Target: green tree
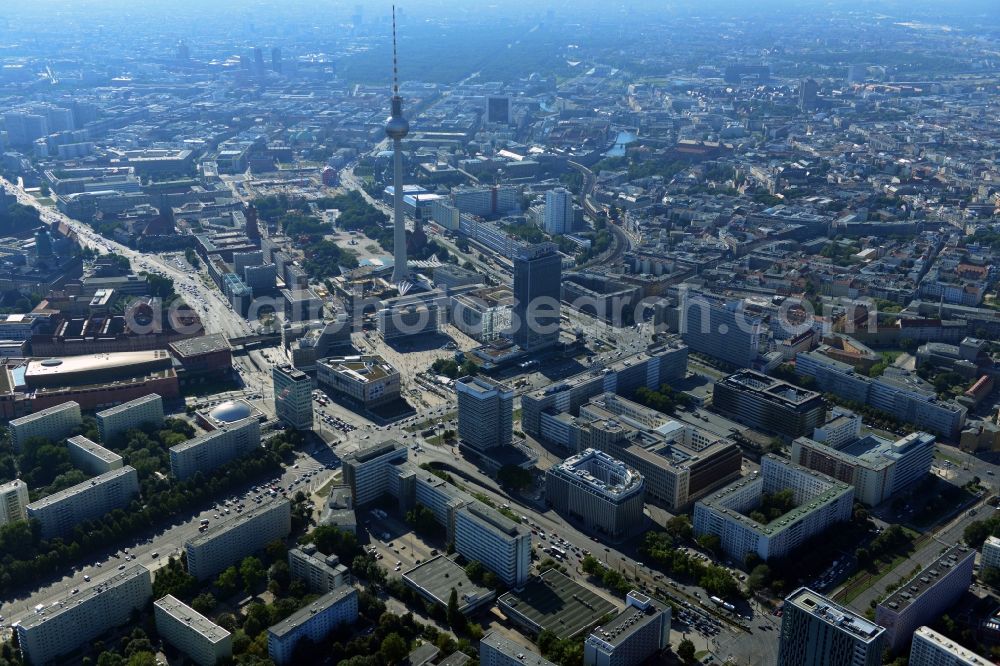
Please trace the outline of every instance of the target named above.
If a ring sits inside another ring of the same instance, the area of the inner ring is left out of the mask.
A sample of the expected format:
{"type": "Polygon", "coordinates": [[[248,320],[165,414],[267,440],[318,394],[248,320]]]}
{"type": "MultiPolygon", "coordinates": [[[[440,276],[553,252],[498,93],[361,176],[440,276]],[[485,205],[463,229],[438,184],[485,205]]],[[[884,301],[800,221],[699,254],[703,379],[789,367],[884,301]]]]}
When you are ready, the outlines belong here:
{"type": "Polygon", "coordinates": [[[155,654],[149,651],[142,651],[131,654],[126,662],[127,666],[157,666],[158,664],[155,654]]]}
{"type": "Polygon", "coordinates": [[[204,615],[208,615],[215,609],[217,602],[213,594],[207,591],[200,594],[193,599],[191,603],[191,607],[198,612],[204,615]]]}
{"type": "Polygon", "coordinates": [[[509,487],[515,490],[521,490],[530,486],[532,482],[532,477],[530,472],[516,465],[503,465],[497,473],[497,479],[501,484],[509,487]]]}
{"type": "Polygon", "coordinates": [[[416,504],[413,509],[407,512],[405,518],[407,523],[411,525],[416,533],[427,536],[433,536],[442,532],[442,528],[437,522],[435,515],[431,510],[421,504],[416,504]]]}
{"type": "Polygon", "coordinates": [[[711,534],[704,534],[697,538],[698,545],[705,550],[714,553],[718,552],[721,545],[721,540],[717,535],[711,534]]]}
{"type": "Polygon", "coordinates": [[[383,638],[379,650],[381,655],[387,664],[397,664],[402,663],[403,659],[408,655],[409,649],[406,640],[396,632],[392,632],[383,638]]]}
{"type": "Polygon", "coordinates": [[[252,593],[266,577],[266,573],[261,562],[257,557],[250,556],[243,559],[240,565],[239,573],[244,583],[244,591],[248,594],[252,593]]]}
{"type": "Polygon", "coordinates": [[[684,663],[691,664],[695,662],[695,657],[696,651],[694,643],[688,639],[683,639],[677,649],[677,655],[684,663]]]}
{"type": "Polygon", "coordinates": [[[673,537],[684,540],[690,540],[693,535],[693,529],[690,518],[687,514],[681,514],[670,518],[666,524],[666,529],[673,537]]]}
{"type": "Polygon", "coordinates": [[[104,651],[98,657],[97,666],[125,666],[125,661],[122,656],[114,652],[104,651]]]}
{"type": "Polygon", "coordinates": [[[754,567],[747,579],[747,586],[752,591],[757,591],[764,588],[769,584],[771,575],[770,568],[765,564],[761,564],[754,567]]]}
{"type": "Polygon", "coordinates": [[[230,566],[221,573],[216,580],[215,585],[223,596],[227,597],[236,591],[239,573],[235,566],[230,566]]]}
{"type": "Polygon", "coordinates": [[[464,629],[464,617],[459,610],[457,590],[453,587],[450,592],[447,608],[447,620],[452,629],[458,632],[460,627],[464,629]]]}

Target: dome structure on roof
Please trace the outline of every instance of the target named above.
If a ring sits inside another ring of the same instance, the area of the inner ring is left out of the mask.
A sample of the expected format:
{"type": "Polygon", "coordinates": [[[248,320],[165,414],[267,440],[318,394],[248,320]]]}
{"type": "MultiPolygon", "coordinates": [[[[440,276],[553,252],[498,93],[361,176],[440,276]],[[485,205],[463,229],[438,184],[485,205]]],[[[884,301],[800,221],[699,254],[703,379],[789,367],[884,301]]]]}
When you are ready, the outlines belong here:
{"type": "Polygon", "coordinates": [[[252,409],[250,405],[243,401],[237,401],[232,400],[221,403],[209,412],[210,419],[222,423],[231,423],[248,418],[252,415],[252,409]]]}

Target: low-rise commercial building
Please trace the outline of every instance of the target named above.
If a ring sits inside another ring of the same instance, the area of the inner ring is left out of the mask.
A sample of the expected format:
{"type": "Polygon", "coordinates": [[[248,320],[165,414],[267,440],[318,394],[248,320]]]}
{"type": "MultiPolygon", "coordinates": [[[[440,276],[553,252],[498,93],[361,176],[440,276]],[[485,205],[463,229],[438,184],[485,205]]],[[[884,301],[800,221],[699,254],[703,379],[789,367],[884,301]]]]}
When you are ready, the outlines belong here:
{"type": "Polygon", "coordinates": [[[642,476],[622,462],[601,451],[589,448],[546,471],[546,502],[559,512],[573,517],[581,521],[588,527],[612,538],[621,538],[641,528],[644,521],[644,481],[642,476]]]}
{"type": "Polygon", "coordinates": [[[129,621],[133,612],[142,610],[152,597],[152,580],[149,570],[137,563],[132,563],[124,569],[93,580],[74,593],[65,592],[37,606],[35,612],[21,619],[16,628],[21,655],[30,664],[46,664],[71,653],[104,633],[129,621]]]}
{"type": "Polygon", "coordinates": [[[398,399],[400,392],[400,376],[398,370],[380,356],[374,355],[357,355],[353,356],[334,356],[318,360],[316,365],[317,371],[317,382],[321,387],[344,395],[367,408],[375,407],[398,399]]]}
{"type": "Polygon", "coordinates": [[[139,484],[137,472],[132,466],[125,466],[105,473],[43,498],[26,506],[28,517],[39,521],[43,538],[50,538],[70,534],[76,526],[87,521],[97,520],[115,509],[126,509],[139,492],[139,484]]]}
{"type": "Polygon", "coordinates": [[[91,475],[98,475],[123,467],[123,457],[99,445],[84,436],[80,435],[68,439],[67,444],[70,460],[74,466],[91,475]]]}
{"type": "Polygon", "coordinates": [[[803,389],[752,370],[743,370],[727,377],[716,383],[713,395],[713,407],[719,412],[751,427],[792,438],[810,433],[825,420],[825,406],[820,393],[803,389]]]}
{"type": "Polygon", "coordinates": [[[15,452],[21,452],[24,442],[34,437],[46,438],[52,441],[56,441],[66,438],[82,421],[80,406],[77,402],[69,401],[50,407],[10,421],[9,426],[11,442],[15,452]]]}
{"type": "Polygon", "coordinates": [[[276,498],[250,508],[242,513],[228,516],[198,535],[185,542],[188,572],[200,581],[206,580],[247,556],[263,548],[272,541],[286,537],[291,532],[291,503],[285,498],[276,498]]]}
{"type": "Polygon", "coordinates": [[[584,666],[630,666],[644,662],[658,652],[668,647],[671,623],[671,612],[669,607],[633,589],[626,597],[626,608],[609,622],[595,628],[584,642],[584,666]]]}
{"type": "Polygon", "coordinates": [[[261,442],[260,425],[256,419],[249,418],[231,423],[223,424],[217,429],[184,442],[169,449],[171,472],[178,480],[186,480],[199,472],[206,474],[232,460],[249,454],[258,448],[261,442]]]}
{"type": "Polygon", "coordinates": [[[504,615],[526,635],[536,637],[544,631],[551,631],[561,640],[578,636],[618,609],[616,605],[554,568],[549,568],[530,580],[523,589],[507,592],[498,599],[498,607],[504,615]]]}
{"type": "Polygon", "coordinates": [[[342,625],[355,623],[358,616],[358,596],[356,588],[344,586],[327,593],[268,629],[268,652],[271,659],[280,666],[291,662],[296,646],[302,639],[307,638],[315,642],[321,641],[335,628],[342,625]]]}
{"type": "Polygon", "coordinates": [[[231,658],[232,654],[232,638],[231,633],[169,594],[154,602],[154,618],[158,635],[182,653],[189,659],[200,666],[214,666],[218,661],[231,658]]]}
{"type": "Polygon", "coordinates": [[[853,503],[853,489],[849,485],[815,471],[790,463],[769,454],[762,458],[760,471],[715,492],[697,502],[694,511],[694,530],[697,535],[712,534],[719,537],[722,550],[734,560],[743,561],[748,552],[755,552],[762,560],[785,557],[809,539],[820,534],[833,525],[850,519],[853,503]],[[782,515],[765,523],[751,516],[766,497],[790,489],[794,507],[782,515]]]}
{"type": "Polygon", "coordinates": [[[28,517],[26,509],[29,502],[29,492],[27,484],[19,479],[15,479],[6,483],[0,484],[0,526],[15,522],[26,521],[28,517]]]}
{"type": "Polygon", "coordinates": [[[792,443],[791,460],[798,465],[819,471],[854,486],[855,499],[871,507],[880,504],[914,483],[926,477],[933,461],[935,436],[917,431],[894,442],[872,435],[835,447],[824,444],[805,437],[796,438],[792,443]]]}
{"type": "Polygon", "coordinates": [[[317,550],[315,544],[305,544],[299,548],[295,548],[288,551],[288,563],[292,577],[305,581],[310,591],[324,594],[351,582],[351,576],[347,567],[339,562],[339,558],[335,555],[324,555],[317,550]]]}
{"type": "Polygon", "coordinates": [[[96,419],[102,443],[109,444],[130,429],[137,428],[147,424],[160,425],[164,419],[163,401],[161,396],[152,393],[136,399],[96,413],[96,419]]]}
{"type": "Polygon", "coordinates": [[[173,342],[169,346],[171,353],[182,365],[181,374],[184,382],[206,378],[216,379],[222,377],[227,377],[232,371],[232,349],[226,337],[221,334],[209,334],[173,342]]]}
{"type": "Polygon", "coordinates": [[[480,666],[556,666],[529,648],[513,641],[494,630],[482,638],[479,643],[479,660],[480,666]]]}
{"type": "Polygon", "coordinates": [[[803,586],[786,598],[783,610],[778,662],[778,666],[800,666],[806,664],[813,666],[880,666],[886,642],[884,628],[823,596],[803,586]]]}
{"type": "Polygon", "coordinates": [[[926,626],[920,626],[914,634],[908,661],[908,666],[991,666],[994,662],[984,658],[954,641],[926,626]]]}
{"type": "Polygon", "coordinates": [[[422,335],[431,335],[438,332],[440,320],[440,307],[434,302],[412,302],[395,305],[381,309],[377,315],[377,329],[380,336],[387,341],[422,335]]]}
{"type": "Polygon", "coordinates": [[[943,553],[939,558],[897,589],[894,593],[876,606],[875,622],[886,628],[886,647],[893,652],[898,652],[907,646],[917,628],[937,619],[956,603],[971,583],[973,573],[975,550],[957,544],[943,553]]]}
{"type": "Polygon", "coordinates": [[[496,597],[496,592],[470,581],[463,568],[444,555],[439,555],[403,573],[403,582],[429,602],[447,607],[452,589],[455,590],[459,612],[469,615],[479,609],[491,604],[496,597]]]}

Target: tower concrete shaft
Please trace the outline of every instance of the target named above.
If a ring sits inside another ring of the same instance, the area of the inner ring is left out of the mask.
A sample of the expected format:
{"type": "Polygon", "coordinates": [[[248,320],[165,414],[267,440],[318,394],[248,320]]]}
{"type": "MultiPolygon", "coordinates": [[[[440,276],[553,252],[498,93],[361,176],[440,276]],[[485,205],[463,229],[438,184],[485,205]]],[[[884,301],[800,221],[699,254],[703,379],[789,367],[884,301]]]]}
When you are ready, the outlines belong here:
{"type": "Polygon", "coordinates": [[[408,278],[406,238],[403,207],[402,162],[401,139],[393,138],[393,173],[394,195],[394,234],[393,238],[394,246],[394,265],[392,279],[393,283],[399,284],[408,278]]]}

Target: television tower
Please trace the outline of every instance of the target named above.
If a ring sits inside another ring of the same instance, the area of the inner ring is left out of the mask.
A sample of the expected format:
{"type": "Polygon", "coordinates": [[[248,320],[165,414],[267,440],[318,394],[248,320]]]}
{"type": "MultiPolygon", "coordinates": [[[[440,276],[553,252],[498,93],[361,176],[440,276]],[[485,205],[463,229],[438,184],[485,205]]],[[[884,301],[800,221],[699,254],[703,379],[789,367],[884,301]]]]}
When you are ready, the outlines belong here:
{"type": "Polygon", "coordinates": [[[391,103],[391,116],[386,120],[385,133],[393,142],[394,229],[394,265],[392,279],[394,284],[401,285],[408,277],[406,242],[403,208],[402,162],[401,141],[408,133],[409,125],[402,112],[402,101],[399,94],[396,43],[396,32],[395,9],[394,4],[392,9],[393,33],[393,95],[391,103]]]}

